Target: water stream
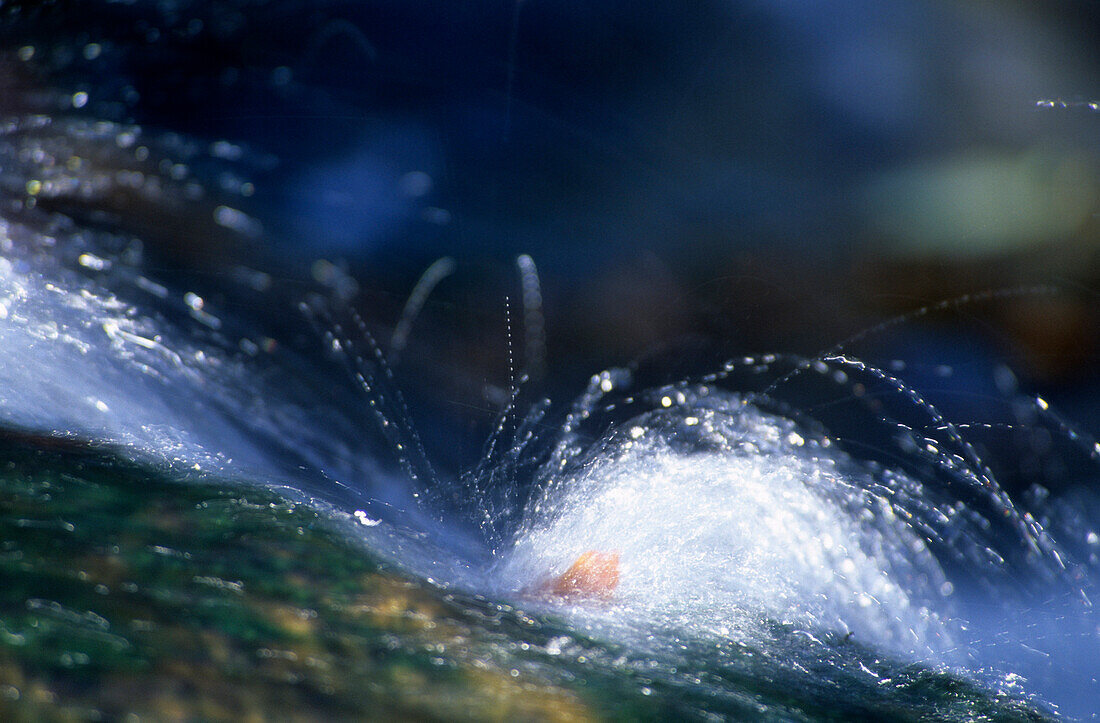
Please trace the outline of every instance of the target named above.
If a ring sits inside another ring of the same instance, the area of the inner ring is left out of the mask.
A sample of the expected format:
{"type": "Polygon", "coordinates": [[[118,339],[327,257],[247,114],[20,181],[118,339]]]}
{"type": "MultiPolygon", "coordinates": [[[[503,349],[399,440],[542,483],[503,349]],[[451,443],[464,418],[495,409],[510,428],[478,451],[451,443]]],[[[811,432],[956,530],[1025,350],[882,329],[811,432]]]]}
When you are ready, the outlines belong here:
{"type": "MultiPolygon", "coordinates": [[[[606,294],[582,302],[624,298],[625,315],[591,313],[604,321],[665,312],[676,293],[630,294],[654,277],[608,249],[645,231],[671,249],[697,233],[700,246],[802,239],[820,209],[853,214],[832,186],[849,159],[807,132],[772,132],[788,102],[708,93],[777,63],[763,47],[721,71],[729,47],[756,44],[756,22],[785,37],[813,19],[782,8],[735,20],[724,5],[679,18],[669,49],[706,42],[705,58],[655,48],[649,85],[570,85],[596,56],[561,57],[554,18],[507,12],[501,68],[483,37],[459,55],[420,55],[439,14],[473,38],[500,9],[397,11],[376,45],[366,31],[386,20],[329,3],[213,3],[87,4],[69,19],[17,3],[0,23],[0,224],[0,717],[26,719],[457,718],[481,719],[1040,720],[1100,716],[1100,449],[1095,434],[1016,382],[1010,360],[973,354],[970,368],[954,369],[944,344],[890,359],[861,357],[861,343],[939,316],[1065,293],[1045,286],[999,289],[921,306],[808,356],[777,349],[683,373],[624,357],[548,399],[537,383],[555,372],[535,255],[522,255],[507,300],[470,295],[468,319],[507,317],[507,335],[446,346],[415,319],[443,278],[465,272],[449,255],[429,267],[423,284],[388,308],[339,263],[302,257],[337,251],[409,266],[400,243],[509,250],[515,234],[563,257],[586,256],[606,236],[606,294]],[[613,584],[585,595],[553,595],[554,583],[589,552],[617,559],[613,584]],[[507,359],[508,378],[478,379],[460,400],[462,361],[429,372],[414,356],[439,359],[458,349],[507,359]],[[760,111],[742,134],[684,120],[713,113],[713,126],[760,111]],[[456,465],[487,416],[491,434],[473,464],[456,465]],[[471,395],[484,403],[462,418],[416,413],[469,405],[471,395]],[[976,417],[952,410],[952,394],[978,396],[976,417]],[[481,84],[501,80],[506,97],[484,99],[481,84]],[[287,55],[305,22],[307,46],[287,55]],[[332,77],[337,60],[359,75],[332,77]],[[714,14],[731,35],[711,33],[714,14]]],[[[981,241],[990,227],[1020,244],[1083,226],[1091,202],[1089,170],[1070,148],[946,165],[975,187],[997,173],[1026,173],[1012,189],[1030,203],[1066,196],[1031,225],[1015,222],[1012,198],[980,209],[980,189],[958,201],[965,231],[981,241]]],[[[818,88],[816,76],[790,92],[827,99],[804,115],[823,127],[844,95],[873,117],[896,83],[818,88]]],[[[917,199],[899,216],[920,244],[922,174],[902,174],[882,190],[917,199]]],[[[831,144],[860,156],[868,130],[852,124],[831,144]]],[[[818,300],[793,296],[786,310],[811,319],[818,300]]],[[[694,333],[671,311],[661,318],[669,335],[694,333]]],[[[868,166],[843,182],[852,190],[882,169],[868,166]]],[[[767,273],[749,269],[729,286],[748,288],[767,273]]],[[[601,19],[592,46],[613,43],[601,19]]],[[[856,68],[872,64],[849,38],[856,68]]],[[[910,122],[890,109],[892,133],[910,122]]],[[[776,298],[791,290],[779,268],[776,298]]]]}
{"type": "Polygon", "coordinates": [[[991,464],[955,425],[897,377],[837,352],[815,359],[772,355],[736,360],[702,377],[646,388],[626,368],[600,372],[571,405],[511,405],[478,467],[455,479],[435,476],[384,365],[370,352],[372,342],[338,323],[313,338],[361,374],[334,378],[288,368],[290,357],[256,351],[245,328],[222,311],[160,285],[73,229],[42,231],[9,219],[0,264],[0,408],[5,426],[79,444],[107,445],[124,459],[162,469],[182,484],[258,485],[317,510],[356,546],[434,587],[531,613],[597,641],[598,662],[570,636],[549,636],[538,648],[551,659],[573,645],[573,662],[628,676],[647,697],[656,686],[697,713],[740,710],[748,681],[802,691],[812,703],[757,711],[862,710],[841,700],[867,700],[868,687],[901,709],[924,695],[923,704],[944,712],[960,700],[964,717],[976,711],[968,696],[920,690],[924,675],[969,682],[1009,718],[1031,706],[1063,706],[1072,715],[1088,715],[1096,692],[1097,493],[1094,444],[1037,400],[1026,401],[1011,432],[1059,436],[1061,455],[1082,457],[1087,467],[1073,508],[1065,497],[1025,506],[998,486],[991,464]],[[608,599],[558,599],[531,592],[589,550],[618,553],[621,581],[608,599]],[[349,406],[317,396],[323,386],[360,391],[349,406]],[[859,434],[830,432],[830,419],[866,427],[859,434]]]}

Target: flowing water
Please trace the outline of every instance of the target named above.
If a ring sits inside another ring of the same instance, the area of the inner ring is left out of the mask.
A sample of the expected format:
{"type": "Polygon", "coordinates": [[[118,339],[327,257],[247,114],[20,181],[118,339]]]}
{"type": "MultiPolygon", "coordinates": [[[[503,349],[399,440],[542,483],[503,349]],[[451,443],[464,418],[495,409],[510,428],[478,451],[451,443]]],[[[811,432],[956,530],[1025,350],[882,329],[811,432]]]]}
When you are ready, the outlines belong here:
{"type": "MultiPolygon", "coordinates": [[[[391,373],[434,282],[455,270],[447,259],[432,267],[398,319],[358,318],[355,281],[336,265],[318,261],[309,284],[243,265],[248,248],[278,234],[245,212],[256,189],[247,176],[276,162],[240,144],[142,127],[109,103],[89,106],[89,90],[38,90],[12,67],[38,58],[40,71],[64,78],[72,64],[133,57],[80,35],[49,55],[30,44],[2,49],[0,85],[14,89],[0,128],[0,717],[18,720],[287,718],[1016,720],[1096,717],[1100,706],[1100,448],[1088,431],[1021,388],[999,359],[976,373],[994,380],[977,419],[944,412],[936,388],[954,374],[942,358],[863,361],[859,342],[938,314],[956,314],[1053,289],[1015,288],[949,300],[862,332],[814,357],[778,353],[734,359],[687,377],[631,364],[594,372],[586,386],[548,401],[520,380],[498,395],[497,422],[477,462],[463,471],[435,461],[440,439],[460,436],[438,419],[413,418],[416,402],[442,395],[429,381],[391,373]],[[547,595],[550,583],[590,551],[619,557],[617,586],[587,597],[547,595]],[[164,262],[164,247],[192,260],[189,274],[164,262]],[[369,333],[396,322],[392,343],[379,345],[369,333]]],[[[525,370],[537,378],[549,370],[535,259],[522,256],[515,317],[525,370]]],[[[143,18],[119,41],[166,52],[148,56],[169,67],[182,31],[168,19],[162,33],[143,18]]],[[[321,39],[354,40],[355,53],[373,57],[377,51],[353,28],[326,23],[321,39]]],[[[72,29],[28,12],[29,37],[72,29]]],[[[249,87],[290,87],[290,70],[281,66],[249,87]]],[[[106,82],[90,90],[124,100],[138,91],[106,82]]],[[[302,186],[340,185],[338,164],[302,186]]],[[[406,174],[402,181],[415,199],[431,178],[406,174]]],[[[189,23],[191,36],[232,31],[234,15],[210,31],[189,23]]],[[[394,221],[372,207],[364,224],[394,221]]],[[[498,340],[513,365],[513,339],[498,340]]]]}
{"type": "Polygon", "coordinates": [[[289,715],[367,714],[383,702],[395,716],[723,716],[805,719],[859,716],[1018,719],[1090,715],[1097,695],[1098,511],[1096,445],[1038,399],[1007,395],[1012,423],[955,425],[898,376],[834,350],[818,358],[772,355],[734,360],[715,371],[671,384],[648,385],[628,368],[600,372],[571,404],[527,403],[517,389],[478,466],[454,479],[433,471],[381,353],[343,304],[307,296],[295,320],[327,355],[297,356],[243,318],[158,282],[128,244],[48,216],[8,214],[0,242],[0,405],[5,431],[3,666],[5,704],[18,716],[229,715],[286,707],[289,715]],[[999,486],[984,435],[1047,441],[1048,455],[1078,461],[1083,472],[1068,494],[1016,500],[999,486]],[[536,591],[588,549],[620,555],[620,583],[608,598],[560,599],[536,591]]]}

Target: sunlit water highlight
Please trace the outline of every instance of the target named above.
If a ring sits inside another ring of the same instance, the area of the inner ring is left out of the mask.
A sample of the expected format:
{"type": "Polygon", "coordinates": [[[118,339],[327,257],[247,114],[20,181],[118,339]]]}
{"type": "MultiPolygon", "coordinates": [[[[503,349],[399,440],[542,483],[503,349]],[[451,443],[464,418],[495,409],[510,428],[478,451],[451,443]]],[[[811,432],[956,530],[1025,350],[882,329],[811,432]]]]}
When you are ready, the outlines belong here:
{"type": "Polygon", "coordinates": [[[947,583],[919,534],[894,514],[887,486],[914,485],[910,480],[884,472],[877,476],[863,470],[824,439],[809,439],[792,421],[764,414],[734,395],[698,391],[676,409],[655,411],[630,421],[570,472],[556,476],[534,499],[512,550],[499,569],[503,580],[515,580],[519,589],[532,587],[550,571],[559,573],[587,549],[618,550],[622,558],[622,580],[614,604],[623,614],[669,618],[695,629],[736,639],[753,633],[740,629],[762,613],[773,619],[807,627],[855,633],[885,647],[927,655],[950,646],[950,637],[931,606],[947,583]]]}

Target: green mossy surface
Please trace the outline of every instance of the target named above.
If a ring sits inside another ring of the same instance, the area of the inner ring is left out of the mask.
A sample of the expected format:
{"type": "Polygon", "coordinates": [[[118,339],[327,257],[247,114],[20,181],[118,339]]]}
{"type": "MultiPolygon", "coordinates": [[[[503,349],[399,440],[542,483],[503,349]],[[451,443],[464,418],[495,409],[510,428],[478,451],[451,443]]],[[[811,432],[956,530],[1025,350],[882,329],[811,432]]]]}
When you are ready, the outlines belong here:
{"type": "Polygon", "coordinates": [[[808,653],[822,656],[817,685],[807,685],[784,663],[768,664],[769,657],[790,655],[791,636],[778,629],[774,648],[716,653],[712,643],[683,645],[686,663],[656,662],[642,653],[580,636],[552,617],[528,614],[503,603],[442,590],[382,564],[337,532],[333,522],[314,510],[253,486],[175,480],[170,474],[125,461],[109,451],[51,445],[46,440],[15,436],[0,440],[0,719],[7,721],[80,720],[305,720],[359,719],[578,720],[722,716],[764,719],[849,719],[853,717],[1024,720],[1044,717],[1031,707],[941,672],[899,667],[898,684],[883,689],[837,674],[863,653],[844,644],[808,653]]]}

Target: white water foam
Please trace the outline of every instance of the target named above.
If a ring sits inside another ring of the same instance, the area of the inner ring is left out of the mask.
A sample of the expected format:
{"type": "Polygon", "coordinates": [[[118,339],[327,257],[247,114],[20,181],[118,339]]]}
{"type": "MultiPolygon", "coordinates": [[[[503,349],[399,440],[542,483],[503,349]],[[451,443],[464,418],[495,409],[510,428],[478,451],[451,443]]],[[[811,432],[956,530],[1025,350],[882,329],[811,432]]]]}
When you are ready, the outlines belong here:
{"type": "Polygon", "coordinates": [[[883,471],[877,480],[825,440],[813,439],[791,421],[763,413],[734,395],[710,394],[704,402],[646,414],[621,426],[609,445],[574,473],[556,479],[532,502],[529,514],[499,574],[514,590],[530,589],[550,575],[560,574],[586,550],[617,551],[621,556],[621,582],[614,601],[629,616],[659,617],[689,623],[692,629],[735,637],[739,626],[762,617],[817,629],[833,629],[888,648],[928,655],[952,645],[948,628],[929,604],[938,599],[946,581],[919,534],[895,515],[886,485],[915,484],[883,471]],[[868,491],[878,481],[880,492],[868,491]]]}

